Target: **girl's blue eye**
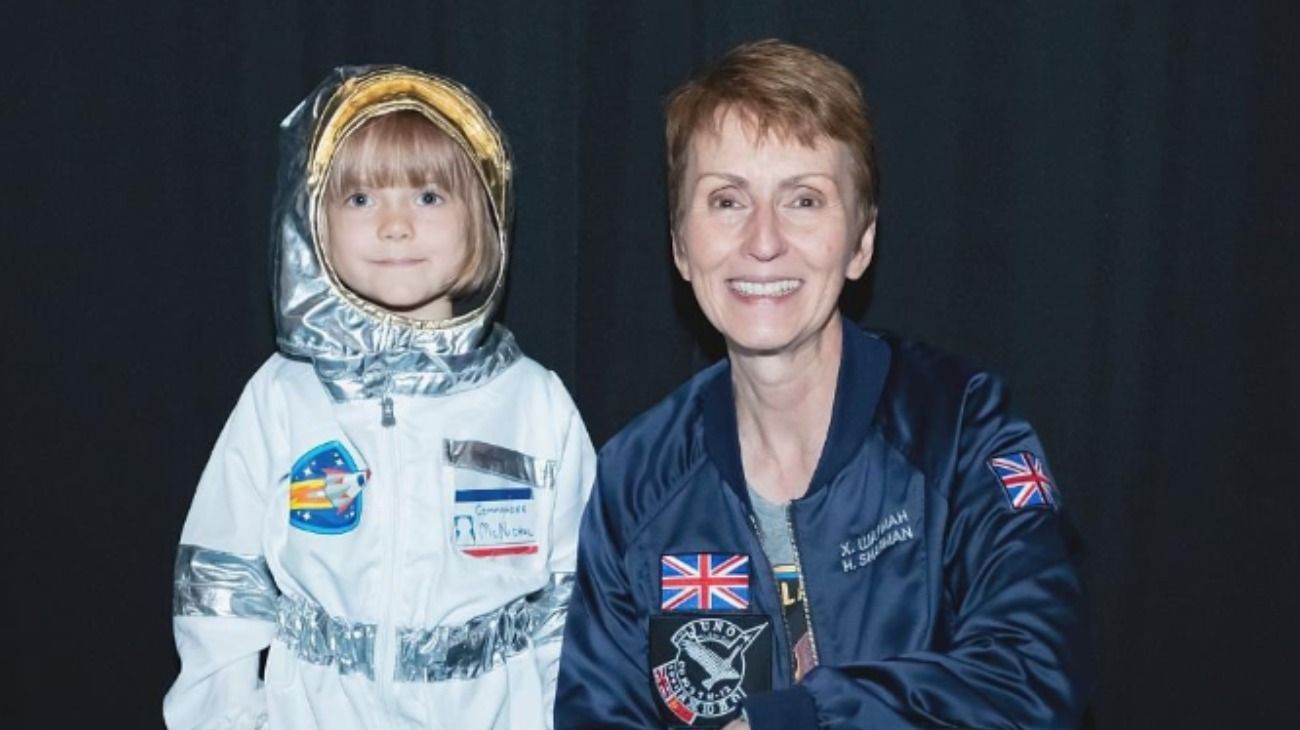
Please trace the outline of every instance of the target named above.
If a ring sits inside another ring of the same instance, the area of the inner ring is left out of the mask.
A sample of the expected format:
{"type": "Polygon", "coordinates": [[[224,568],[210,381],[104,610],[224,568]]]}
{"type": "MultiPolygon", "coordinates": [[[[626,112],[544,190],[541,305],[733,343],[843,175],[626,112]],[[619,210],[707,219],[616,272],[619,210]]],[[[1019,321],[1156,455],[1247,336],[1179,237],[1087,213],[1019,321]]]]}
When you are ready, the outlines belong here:
{"type": "Polygon", "coordinates": [[[347,205],[355,207],[364,207],[369,203],[370,199],[365,193],[353,193],[347,197],[347,205]]]}
{"type": "Polygon", "coordinates": [[[419,197],[419,203],[422,205],[433,205],[441,202],[442,198],[436,193],[432,191],[423,191],[419,197]]]}

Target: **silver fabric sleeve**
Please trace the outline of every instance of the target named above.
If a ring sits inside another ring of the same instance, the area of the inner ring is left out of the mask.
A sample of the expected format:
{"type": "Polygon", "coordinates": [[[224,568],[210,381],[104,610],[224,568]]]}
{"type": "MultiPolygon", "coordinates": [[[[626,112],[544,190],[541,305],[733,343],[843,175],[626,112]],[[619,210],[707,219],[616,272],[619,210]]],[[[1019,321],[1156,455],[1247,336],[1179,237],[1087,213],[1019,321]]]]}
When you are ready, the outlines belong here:
{"type": "Polygon", "coordinates": [[[265,561],[261,556],[241,555],[182,543],[178,550],[175,563],[173,609],[174,616],[209,616],[249,618],[270,621],[276,621],[276,603],[279,593],[265,561]]]}
{"type": "Polygon", "coordinates": [[[336,665],[340,674],[360,673],[374,680],[374,648],[376,629],[374,624],[354,623],[328,615],[318,604],[301,597],[285,595],[278,601],[277,636],[300,660],[319,665],[336,665]]]}
{"type": "Polygon", "coordinates": [[[399,654],[395,677],[399,681],[439,681],[451,679],[470,679],[483,674],[532,646],[561,638],[568,603],[573,589],[573,573],[554,573],[546,587],[457,626],[441,626],[430,629],[404,629],[399,632],[399,654]]]}
{"type": "Polygon", "coordinates": [[[446,462],[451,466],[469,469],[505,478],[537,488],[552,489],[555,483],[558,466],[554,461],[538,458],[501,446],[479,441],[463,440],[444,440],[444,454],[446,462]]]}

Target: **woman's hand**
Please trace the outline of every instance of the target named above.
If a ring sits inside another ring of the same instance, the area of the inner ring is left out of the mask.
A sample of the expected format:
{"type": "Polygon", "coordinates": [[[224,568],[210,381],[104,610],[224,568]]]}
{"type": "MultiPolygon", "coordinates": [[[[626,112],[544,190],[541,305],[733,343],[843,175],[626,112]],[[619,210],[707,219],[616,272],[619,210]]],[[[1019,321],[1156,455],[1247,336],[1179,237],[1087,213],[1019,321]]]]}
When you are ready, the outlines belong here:
{"type": "Polygon", "coordinates": [[[732,721],[722,728],[722,730],[750,730],[750,726],[745,720],[737,719],[732,721]]]}

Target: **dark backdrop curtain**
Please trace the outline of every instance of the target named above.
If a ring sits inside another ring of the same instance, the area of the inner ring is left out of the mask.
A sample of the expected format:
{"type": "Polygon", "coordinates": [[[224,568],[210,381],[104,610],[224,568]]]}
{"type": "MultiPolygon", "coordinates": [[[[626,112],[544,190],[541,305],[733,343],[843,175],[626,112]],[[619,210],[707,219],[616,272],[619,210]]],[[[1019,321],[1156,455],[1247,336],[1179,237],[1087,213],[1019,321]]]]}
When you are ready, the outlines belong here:
{"type": "Polygon", "coordinates": [[[171,555],[198,473],[243,383],[272,349],[266,248],[277,123],[334,64],[397,61],[462,79],[496,110],[518,157],[516,246],[504,318],[531,355],[559,373],[573,393],[598,443],[721,352],[669,265],[662,170],[662,99],[694,69],[739,41],[777,35],[825,51],[860,75],[876,113],[884,175],[879,251],[870,279],[845,301],[854,318],[962,352],[1009,377],[1020,408],[1038,427],[1085,543],[1101,680],[1093,712],[1098,727],[1257,727],[1293,724],[1299,539],[1294,524],[1300,408],[1297,331],[1300,69],[1292,4],[1119,2],[541,2],[42,3],[7,10],[4,95],[4,373],[7,708],[9,727],[153,726],[176,666],[169,627],[171,555]]]}

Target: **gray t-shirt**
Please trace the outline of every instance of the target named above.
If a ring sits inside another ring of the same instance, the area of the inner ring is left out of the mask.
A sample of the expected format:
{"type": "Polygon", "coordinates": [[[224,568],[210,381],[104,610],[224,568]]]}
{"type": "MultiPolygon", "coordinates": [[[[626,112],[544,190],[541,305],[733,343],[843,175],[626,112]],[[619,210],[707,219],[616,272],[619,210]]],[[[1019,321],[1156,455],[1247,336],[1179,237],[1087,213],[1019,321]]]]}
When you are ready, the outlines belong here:
{"type": "Polygon", "coordinates": [[[770,563],[774,566],[793,564],[794,560],[791,537],[786,512],[788,504],[778,504],[767,500],[751,488],[747,488],[758,524],[763,549],[770,563]]]}

